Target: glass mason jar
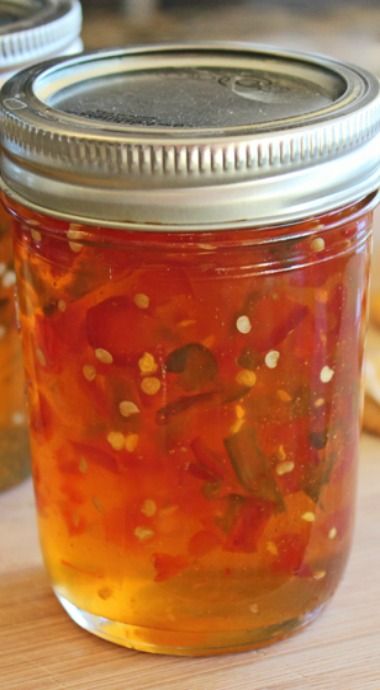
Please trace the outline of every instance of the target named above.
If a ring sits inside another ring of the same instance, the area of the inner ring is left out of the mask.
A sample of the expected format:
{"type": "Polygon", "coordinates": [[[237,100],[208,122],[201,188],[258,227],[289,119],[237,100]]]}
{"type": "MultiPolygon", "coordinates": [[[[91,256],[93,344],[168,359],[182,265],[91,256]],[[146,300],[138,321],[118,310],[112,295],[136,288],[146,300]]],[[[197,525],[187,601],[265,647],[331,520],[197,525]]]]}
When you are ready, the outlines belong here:
{"type": "Polygon", "coordinates": [[[313,619],[333,594],[344,570],[352,535],[359,432],[360,380],[367,295],[371,224],[379,178],[379,84],[366,72],[333,61],[236,44],[134,48],[128,51],[91,54],[31,69],[9,82],[2,93],[4,203],[12,216],[29,402],[35,488],[43,553],[56,595],[70,616],[85,629],[124,646],[161,653],[206,654],[247,649],[282,638],[313,619]]]}
{"type": "MultiPolygon", "coordinates": [[[[14,293],[16,276],[13,267],[12,242],[9,218],[3,209],[0,209],[0,491],[20,481],[30,473],[30,465],[28,435],[24,409],[24,382],[20,339],[17,331],[14,301],[14,293]]],[[[16,71],[30,64],[52,56],[65,55],[79,51],[82,46],[80,39],[81,21],[81,8],[78,0],[19,0],[0,0],[0,83],[2,84],[16,71]]]]}

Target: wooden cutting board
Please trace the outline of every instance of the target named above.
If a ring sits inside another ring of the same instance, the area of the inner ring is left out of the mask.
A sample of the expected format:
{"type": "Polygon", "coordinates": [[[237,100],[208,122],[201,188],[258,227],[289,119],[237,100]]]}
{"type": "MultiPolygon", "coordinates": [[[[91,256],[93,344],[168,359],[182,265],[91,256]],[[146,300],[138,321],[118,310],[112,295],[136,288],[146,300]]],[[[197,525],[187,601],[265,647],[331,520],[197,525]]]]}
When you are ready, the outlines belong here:
{"type": "Polygon", "coordinates": [[[231,656],[199,659],[156,657],[119,648],[85,633],[70,621],[51,593],[41,562],[34,523],[34,508],[30,481],[0,497],[0,689],[6,690],[380,690],[380,440],[364,436],[361,449],[361,476],[358,521],[353,552],[345,579],[332,603],[318,621],[294,638],[263,650],[231,656]]]}

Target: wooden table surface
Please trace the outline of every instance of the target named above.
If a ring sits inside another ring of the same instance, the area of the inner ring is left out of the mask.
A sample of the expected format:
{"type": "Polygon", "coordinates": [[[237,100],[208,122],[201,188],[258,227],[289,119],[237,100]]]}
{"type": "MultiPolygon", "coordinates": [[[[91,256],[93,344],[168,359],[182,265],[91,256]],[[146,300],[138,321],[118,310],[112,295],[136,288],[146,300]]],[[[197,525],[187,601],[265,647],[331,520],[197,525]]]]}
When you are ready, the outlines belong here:
{"type": "Polygon", "coordinates": [[[84,632],[70,621],[53,596],[42,567],[35,527],[32,491],[30,481],[0,497],[0,686],[2,690],[264,690],[380,690],[380,440],[363,436],[361,451],[361,475],[358,518],[354,548],[346,576],[335,598],[322,616],[306,630],[291,639],[260,651],[222,657],[197,659],[157,657],[116,647],[84,632]]]}

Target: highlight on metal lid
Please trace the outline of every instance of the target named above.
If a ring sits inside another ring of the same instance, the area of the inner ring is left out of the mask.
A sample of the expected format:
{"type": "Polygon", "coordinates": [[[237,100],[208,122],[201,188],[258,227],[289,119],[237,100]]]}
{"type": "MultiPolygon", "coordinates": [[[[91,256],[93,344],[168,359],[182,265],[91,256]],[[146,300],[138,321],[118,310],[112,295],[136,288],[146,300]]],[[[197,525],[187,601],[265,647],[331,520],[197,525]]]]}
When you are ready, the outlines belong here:
{"type": "Polygon", "coordinates": [[[239,43],[199,43],[136,47],[125,50],[92,53],[27,69],[8,82],[1,95],[3,161],[3,176],[9,191],[35,207],[47,208],[62,216],[74,214],[82,220],[121,225],[160,227],[165,223],[169,229],[237,227],[289,222],[350,203],[377,189],[380,183],[380,92],[378,79],[365,70],[322,57],[239,43]]]}
{"type": "Polygon", "coordinates": [[[63,52],[80,34],[82,22],[82,12],[79,0],[0,0],[0,72],[16,69],[23,65],[45,59],[63,52]]]}

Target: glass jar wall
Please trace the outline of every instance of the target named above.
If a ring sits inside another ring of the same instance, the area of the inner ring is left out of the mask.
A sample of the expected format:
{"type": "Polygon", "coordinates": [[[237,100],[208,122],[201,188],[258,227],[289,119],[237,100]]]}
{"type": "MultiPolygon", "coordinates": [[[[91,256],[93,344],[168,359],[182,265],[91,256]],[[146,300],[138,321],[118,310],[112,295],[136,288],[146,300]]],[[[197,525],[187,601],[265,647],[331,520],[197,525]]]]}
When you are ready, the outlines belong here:
{"type": "Polygon", "coordinates": [[[372,200],[284,228],[176,235],[130,232],[68,223],[33,213],[8,201],[15,218],[15,244],[29,397],[35,485],[43,551],[55,592],[69,613],[82,625],[108,639],[142,650],[196,654],[242,649],[280,638],[311,619],[332,596],[345,566],[352,534],[359,432],[359,389],[366,307],[372,200]]]}

